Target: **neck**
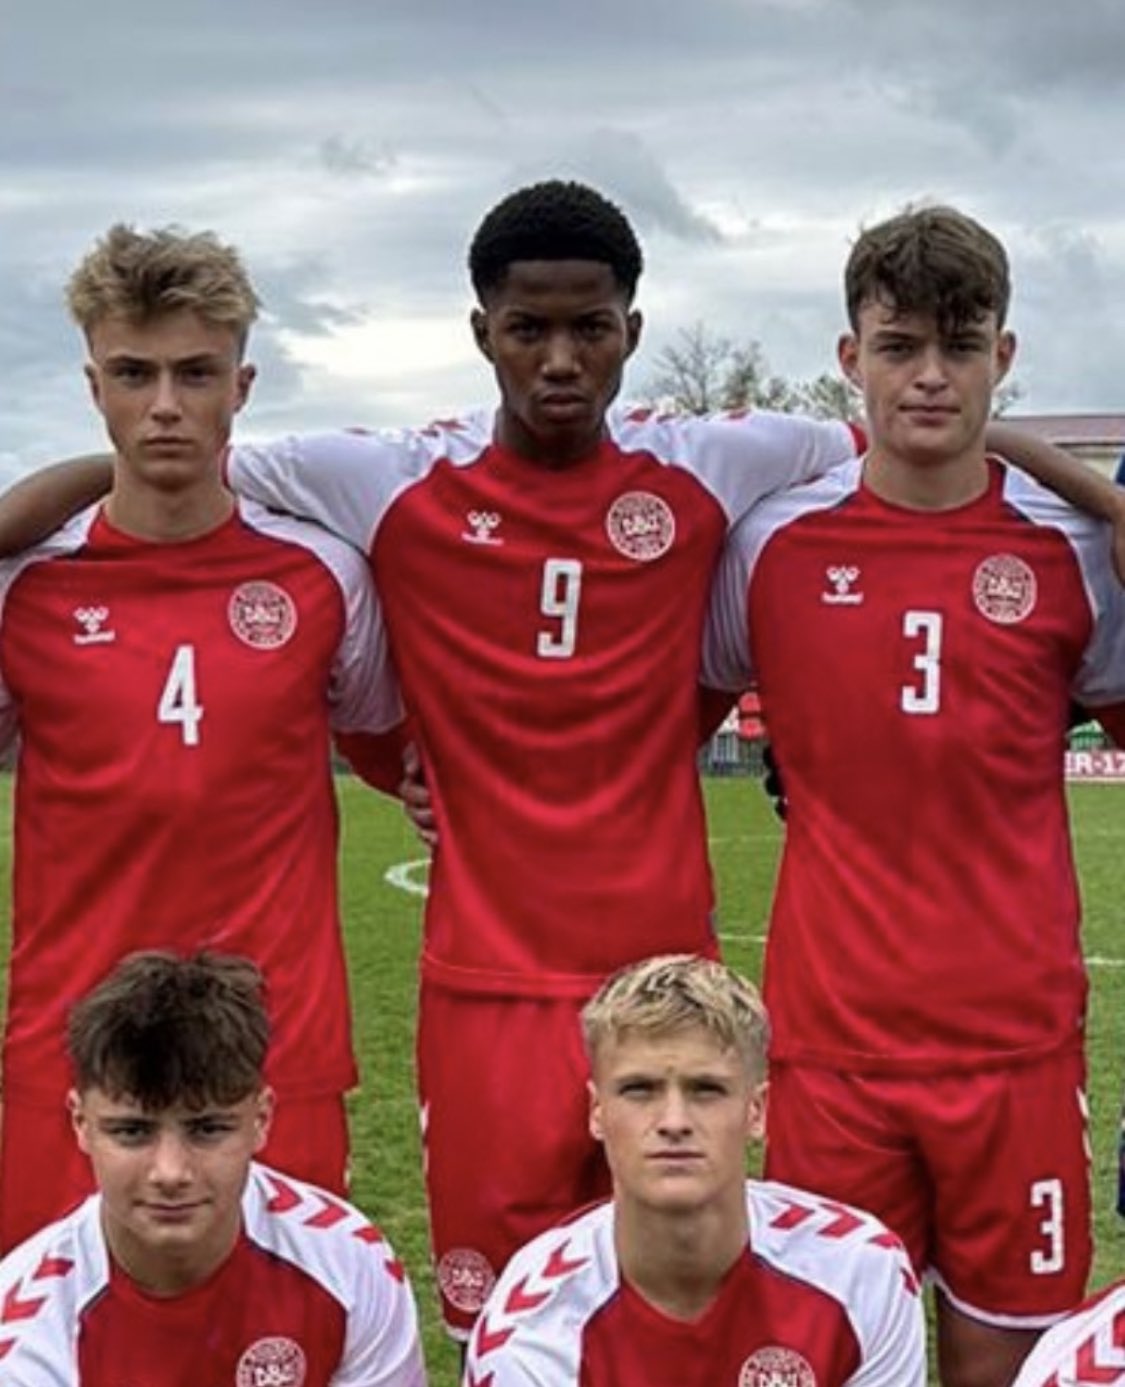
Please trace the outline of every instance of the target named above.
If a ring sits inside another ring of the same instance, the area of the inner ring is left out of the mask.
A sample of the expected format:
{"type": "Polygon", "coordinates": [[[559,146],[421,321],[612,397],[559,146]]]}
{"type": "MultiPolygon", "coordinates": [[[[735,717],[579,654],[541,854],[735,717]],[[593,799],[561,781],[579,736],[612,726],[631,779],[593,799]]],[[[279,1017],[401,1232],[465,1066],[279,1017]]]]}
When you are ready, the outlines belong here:
{"type": "Polygon", "coordinates": [[[623,1278],[647,1301],[674,1319],[693,1320],[703,1313],[713,1301],[726,1275],[745,1249],[749,1233],[744,1194],[740,1186],[737,1200],[724,1201],[723,1207],[714,1206],[682,1212],[655,1211],[650,1208],[634,1209],[619,1199],[616,1210],[615,1229],[616,1248],[623,1278]]]}
{"type": "Polygon", "coordinates": [[[989,474],[983,443],[978,449],[947,459],[907,459],[873,445],[864,462],[864,483],[875,495],[893,504],[912,509],[937,511],[957,508],[978,498],[987,491],[989,474]]]}
{"type": "Polygon", "coordinates": [[[146,1246],[130,1233],[107,1218],[103,1206],[102,1227],[111,1260],[143,1292],[154,1297],[169,1298],[184,1294],[207,1280],[233,1252],[241,1230],[241,1217],[237,1216],[231,1226],[221,1230],[203,1246],[155,1250],[146,1246]]]}
{"type": "Polygon", "coordinates": [[[165,491],[149,487],[138,487],[121,478],[116,479],[105,505],[106,516],[116,528],[133,537],[154,542],[172,542],[189,540],[210,532],[225,522],[233,512],[235,499],[216,476],[195,487],[165,491]]]}
{"type": "Polygon", "coordinates": [[[501,411],[496,422],[496,438],[502,447],[524,459],[548,470],[566,468],[587,457],[597,448],[605,433],[604,425],[595,433],[563,434],[555,438],[545,439],[531,432],[516,419],[501,411]]]}

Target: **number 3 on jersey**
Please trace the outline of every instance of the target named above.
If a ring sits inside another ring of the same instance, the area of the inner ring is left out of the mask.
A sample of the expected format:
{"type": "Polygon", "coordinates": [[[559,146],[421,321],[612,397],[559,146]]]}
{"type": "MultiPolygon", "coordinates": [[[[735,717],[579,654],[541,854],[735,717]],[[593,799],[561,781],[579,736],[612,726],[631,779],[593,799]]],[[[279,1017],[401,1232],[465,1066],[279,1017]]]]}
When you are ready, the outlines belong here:
{"type": "Polygon", "coordinates": [[[941,691],[941,664],[943,621],[941,613],[929,611],[909,610],[903,614],[903,636],[912,641],[921,641],[921,649],[913,656],[913,666],[919,676],[915,684],[904,684],[900,691],[900,707],[905,713],[919,715],[935,714],[939,711],[941,691]]]}
{"type": "Polygon", "coordinates": [[[542,615],[556,619],[560,625],[554,630],[539,630],[537,637],[537,655],[545,659],[566,659],[573,655],[576,647],[578,615],[582,578],[582,565],[579,560],[566,558],[548,558],[544,563],[541,591],[540,610],[542,615]]]}
{"type": "Polygon", "coordinates": [[[205,711],[197,699],[194,645],[183,644],[176,647],[157,707],[157,722],[179,726],[183,745],[190,747],[198,746],[200,741],[199,724],[205,711]]]}

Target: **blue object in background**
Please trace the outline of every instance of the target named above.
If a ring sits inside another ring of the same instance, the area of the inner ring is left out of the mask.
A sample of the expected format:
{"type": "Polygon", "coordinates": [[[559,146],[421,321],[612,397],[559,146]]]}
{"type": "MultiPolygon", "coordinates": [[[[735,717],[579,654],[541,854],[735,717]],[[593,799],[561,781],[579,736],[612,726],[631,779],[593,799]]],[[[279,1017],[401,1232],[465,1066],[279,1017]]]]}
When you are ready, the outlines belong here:
{"type": "Polygon", "coordinates": [[[1114,477],[1114,481],[1119,484],[1125,486],[1125,453],[1123,453],[1119,461],[1114,477]]]}

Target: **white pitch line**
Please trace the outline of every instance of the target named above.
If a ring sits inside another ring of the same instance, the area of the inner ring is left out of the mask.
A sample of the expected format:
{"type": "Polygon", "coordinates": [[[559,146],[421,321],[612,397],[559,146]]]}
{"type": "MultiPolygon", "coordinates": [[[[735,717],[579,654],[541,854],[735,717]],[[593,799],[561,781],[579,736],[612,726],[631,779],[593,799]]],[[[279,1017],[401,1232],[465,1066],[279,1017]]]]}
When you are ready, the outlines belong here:
{"type": "MultiPolygon", "coordinates": [[[[407,861],[393,865],[384,874],[384,882],[408,894],[423,898],[428,897],[428,885],[426,881],[417,879],[418,875],[428,873],[430,858],[426,857],[407,861]]],[[[767,935],[726,929],[718,931],[720,940],[727,942],[765,944],[767,935]]],[[[1085,960],[1087,967],[1115,969],[1125,968],[1125,959],[1090,954],[1085,960]]]]}

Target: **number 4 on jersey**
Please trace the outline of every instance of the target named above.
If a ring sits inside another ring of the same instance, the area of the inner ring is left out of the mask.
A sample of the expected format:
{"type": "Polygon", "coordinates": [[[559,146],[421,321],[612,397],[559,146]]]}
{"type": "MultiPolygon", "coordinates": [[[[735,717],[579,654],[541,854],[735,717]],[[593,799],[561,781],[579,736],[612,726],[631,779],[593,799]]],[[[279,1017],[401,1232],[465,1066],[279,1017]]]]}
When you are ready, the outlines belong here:
{"type": "Polygon", "coordinates": [[[179,725],[183,746],[198,747],[200,739],[199,724],[205,711],[197,699],[194,645],[184,644],[176,648],[158,704],[157,717],[159,723],[179,725]]]}

